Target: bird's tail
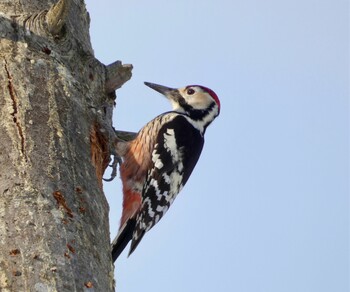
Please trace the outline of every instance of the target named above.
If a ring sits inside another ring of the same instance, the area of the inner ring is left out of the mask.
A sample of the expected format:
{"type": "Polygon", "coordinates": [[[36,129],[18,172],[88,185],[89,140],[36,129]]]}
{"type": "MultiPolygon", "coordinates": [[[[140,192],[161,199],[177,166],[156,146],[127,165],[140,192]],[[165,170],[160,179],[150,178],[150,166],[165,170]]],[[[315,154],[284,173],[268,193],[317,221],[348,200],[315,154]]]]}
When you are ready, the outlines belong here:
{"type": "Polygon", "coordinates": [[[125,248],[130,240],[132,239],[133,232],[135,228],[136,223],[136,219],[134,218],[129,218],[120,229],[119,233],[118,234],[113,241],[111,245],[112,253],[112,259],[114,263],[116,260],[125,248]]]}

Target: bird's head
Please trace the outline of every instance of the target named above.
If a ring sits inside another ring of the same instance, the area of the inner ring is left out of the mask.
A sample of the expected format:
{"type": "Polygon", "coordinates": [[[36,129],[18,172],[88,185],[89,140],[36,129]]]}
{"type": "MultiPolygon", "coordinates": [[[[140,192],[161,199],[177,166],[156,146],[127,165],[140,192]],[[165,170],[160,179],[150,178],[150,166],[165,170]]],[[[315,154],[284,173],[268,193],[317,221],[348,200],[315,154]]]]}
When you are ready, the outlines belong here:
{"type": "Polygon", "coordinates": [[[206,87],[199,85],[190,85],[182,88],[176,89],[163,86],[147,82],[145,82],[145,85],[159,92],[167,97],[170,101],[172,105],[174,111],[186,114],[192,119],[196,121],[204,123],[204,128],[208,125],[219,115],[220,111],[220,101],[218,97],[214,91],[206,87]]]}

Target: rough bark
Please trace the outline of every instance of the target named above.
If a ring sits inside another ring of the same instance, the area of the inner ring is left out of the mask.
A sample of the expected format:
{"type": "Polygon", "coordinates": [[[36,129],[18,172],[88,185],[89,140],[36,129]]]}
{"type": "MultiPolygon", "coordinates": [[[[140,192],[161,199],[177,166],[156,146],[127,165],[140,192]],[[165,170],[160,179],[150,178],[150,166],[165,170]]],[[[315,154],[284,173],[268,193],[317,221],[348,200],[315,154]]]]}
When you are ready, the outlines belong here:
{"type": "Polygon", "coordinates": [[[102,175],[109,162],[110,127],[115,96],[114,90],[118,88],[131,77],[131,66],[123,66],[120,61],[105,67],[94,57],[89,35],[89,17],[83,1],[75,0],[45,1],[0,0],[0,194],[0,291],[113,291],[113,266],[111,260],[108,215],[109,208],[102,189],[102,175]]]}

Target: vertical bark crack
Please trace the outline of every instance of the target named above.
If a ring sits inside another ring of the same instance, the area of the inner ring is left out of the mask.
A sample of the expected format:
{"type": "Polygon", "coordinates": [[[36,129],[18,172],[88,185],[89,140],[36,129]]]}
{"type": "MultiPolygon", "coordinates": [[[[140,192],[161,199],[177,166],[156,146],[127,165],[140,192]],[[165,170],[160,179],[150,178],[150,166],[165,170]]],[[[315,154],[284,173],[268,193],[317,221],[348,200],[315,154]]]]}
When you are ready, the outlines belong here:
{"type": "Polygon", "coordinates": [[[91,154],[92,164],[94,165],[96,172],[96,174],[100,188],[103,189],[102,181],[103,175],[104,172],[107,167],[110,160],[110,158],[108,148],[108,140],[99,130],[99,126],[100,125],[96,124],[92,126],[90,133],[91,154]]]}
{"type": "Polygon", "coordinates": [[[25,145],[25,140],[23,130],[18,118],[18,99],[14,86],[13,87],[12,77],[9,71],[6,60],[5,61],[5,68],[8,79],[8,88],[12,103],[13,113],[12,111],[11,115],[13,118],[13,122],[15,123],[17,130],[19,136],[21,141],[20,142],[21,147],[20,148],[22,154],[25,160],[26,161],[27,161],[25,145]]]}

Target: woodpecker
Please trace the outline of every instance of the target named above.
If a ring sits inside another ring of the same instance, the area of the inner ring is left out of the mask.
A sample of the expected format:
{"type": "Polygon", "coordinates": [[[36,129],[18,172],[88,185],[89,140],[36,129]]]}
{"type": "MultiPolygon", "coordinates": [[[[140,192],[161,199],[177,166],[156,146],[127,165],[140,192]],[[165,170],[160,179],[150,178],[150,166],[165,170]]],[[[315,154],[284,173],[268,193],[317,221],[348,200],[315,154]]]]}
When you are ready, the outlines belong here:
{"type": "Polygon", "coordinates": [[[120,173],[123,186],[123,207],[119,231],[117,236],[112,243],[112,258],[114,262],[131,239],[129,255],[134,251],[144,236],[165,214],[189,178],[200,156],[204,142],[204,135],[208,125],[220,114],[220,102],[218,96],[209,88],[198,85],[191,85],[183,88],[175,89],[151,83],[145,82],[147,86],[166,96],[170,100],[173,109],[158,116],[145,125],[139,132],[134,140],[127,142],[117,142],[116,151],[123,158],[120,167],[120,173]]]}

